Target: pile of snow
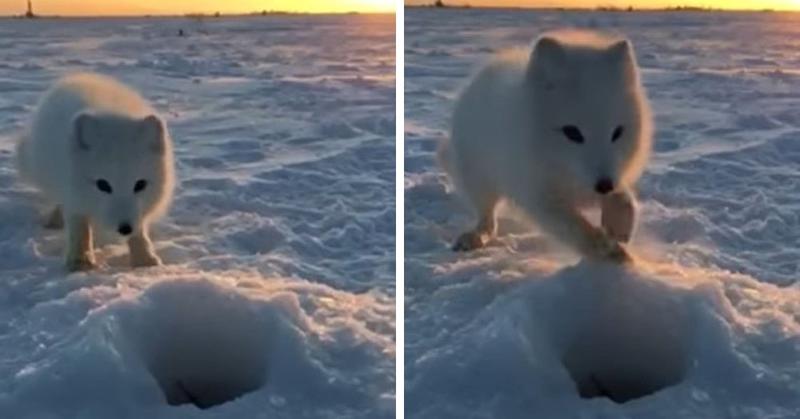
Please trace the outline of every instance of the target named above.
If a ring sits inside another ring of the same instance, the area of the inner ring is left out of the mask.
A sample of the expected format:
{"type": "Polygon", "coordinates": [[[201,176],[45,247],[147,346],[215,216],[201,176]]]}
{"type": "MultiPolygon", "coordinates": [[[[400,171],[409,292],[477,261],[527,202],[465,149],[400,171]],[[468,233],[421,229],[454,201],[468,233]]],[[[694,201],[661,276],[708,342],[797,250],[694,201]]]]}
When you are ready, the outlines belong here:
{"type": "Polygon", "coordinates": [[[47,414],[53,416],[79,413],[91,417],[107,417],[122,408],[135,412],[148,412],[156,417],[193,417],[203,409],[213,408],[214,417],[235,417],[255,411],[279,417],[290,409],[296,417],[313,417],[321,407],[333,408],[344,400],[354,401],[364,396],[359,374],[372,375],[366,367],[357,367],[353,362],[376,362],[380,355],[372,346],[383,344],[382,339],[359,331],[363,326],[346,319],[373,303],[365,296],[351,302],[363,308],[339,308],[335,301],[352,300],[345,293],[322,286],[275,278],[269,280],[241,272],[212,275],[188,272],[180,268],[169,268],[157,279],[142,280],[136,272],[105,278],[116,283],[72,291],[64,301],[38,304],[29,315],[51,325],[59,321],[52,316],[63,316],[64,305],[91,309],[69,329],[69,333],[51,344],[41,343],[29,356],[28,363],[14,374],[0,402],[0,409],[22,417],[47,414]],[[304,400],[315,400],[311,406],[302,406],[304,400]],[[320,311],[325,312],[324,318],[316,318],[320,311]]]}
{"type": "Polygon", "coordinates": [[[565,410],[576,416],[605,413],[619,417],[709,417],[726,411],[741,412],[737,417],[760,417],[746,412],[757,410],[787,418],[796,412],[800,388],[796,358],[800,342],[800,328],[791,313],[800,312],[800,291],[766,286],[748,277],[710,270],[680,268],[674,264],[640,261],[634,269],[585,261],[553,272],[529,259],[525,268],[490,269],[482,279],[460,262],[448,263],[426,280],[462,281],[457,284],[428,286],[429,298],[417,297],[410,303],[413,311],[425,306],[428,312],[415,314],[407,323],[412,335],[409,354],[419,354],[411,360],[407,378],[410,417],[447,417],[492,415],[521,418],[524,412],[535,412],[547,417],[564,417],[565,410]]]}

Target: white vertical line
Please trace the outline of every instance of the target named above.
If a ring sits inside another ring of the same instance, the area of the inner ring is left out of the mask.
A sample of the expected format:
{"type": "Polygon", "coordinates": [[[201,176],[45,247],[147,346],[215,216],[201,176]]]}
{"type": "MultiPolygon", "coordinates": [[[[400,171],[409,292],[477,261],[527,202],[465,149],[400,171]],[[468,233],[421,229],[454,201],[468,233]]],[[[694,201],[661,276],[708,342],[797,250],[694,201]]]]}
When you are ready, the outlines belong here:
{"type": "Polygon", "coordinates": [[[396,50],[396,216],[396,237],[395,241],[396,251],[396,379],[396,418],[400,419],[404,418],[404,295],[404,157],[404,37],[404,7],[403,0],[396,0],[396,42],[395,46],[396,50]]]}

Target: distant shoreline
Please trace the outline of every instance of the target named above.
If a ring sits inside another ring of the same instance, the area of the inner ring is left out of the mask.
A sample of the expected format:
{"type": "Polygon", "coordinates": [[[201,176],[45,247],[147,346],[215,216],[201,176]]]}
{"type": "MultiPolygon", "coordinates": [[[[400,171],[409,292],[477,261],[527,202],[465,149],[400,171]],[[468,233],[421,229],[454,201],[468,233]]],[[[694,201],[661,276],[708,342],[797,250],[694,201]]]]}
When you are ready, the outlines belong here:
{"type": "Polygon", "coordinates": [[[324,13],[302,12],[268,12],[264,14],[259,13],[229,14],[223,14],[215,15],[214,13],[208,14],[146,14],[124,15],[48,15],[50,14],[37,15],[33,18],[28,18],[23,15],[0,15],[0,19],[29,20],[68,19],[174,19],[178,18],[197,19],[251,18],[276,17],[298,17],[321,16],[392,16],[396,14],[395,12],[332,12],[324,13]]]}
{"type": "Polygon", "coordinates": [[[614,8],[610,7],[606,8],[550,7],[521,6],[515,7],[507,6],[503,7],[491,6],[454,5],[450,6],[438,7],[431,5],[404,5],[404,9],[447,10],[482,10],[505,11],[531,11],[554,12],[589,12],[612,13],[800,13],[800,10],[776,9],[727,9],[705,8],[635,8],[629,11],[625,8],[614,8]]]}

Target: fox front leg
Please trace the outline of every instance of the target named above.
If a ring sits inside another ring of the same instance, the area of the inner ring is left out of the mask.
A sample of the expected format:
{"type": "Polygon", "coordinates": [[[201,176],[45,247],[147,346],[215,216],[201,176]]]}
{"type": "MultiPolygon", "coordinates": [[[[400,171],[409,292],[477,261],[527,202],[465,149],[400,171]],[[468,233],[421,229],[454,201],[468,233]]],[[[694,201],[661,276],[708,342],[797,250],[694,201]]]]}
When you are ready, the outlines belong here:
{"type": "Polygon", "coordinates": [[[536,220],[542,229],[588,258],[611,261],[617,263],[631,263],[633,259],[625,248],[608,234],[605,230],[593,225],[580,214],[577,210],[561,206],[548,205],[536,208],[533,214],[536,220]]]}
{"type": "Polygon", "coordinates": [[[629,242],[633,235],[635,229],[637,218],[638,208],[636,200],[632,193],[628,191],[623,191],[602,197],[602,209],[601,224],[610,237],[620,242],[625,243],[629,242]]]}
{"type": "Polygon", "coordinates": [[[89,220],[86,216],[78,215],[69,215],[65,217],[66,222],[67,242],[65,261],[67,269],[72,272],[90,270],[96,266],[93,251],[93,244],[92,229],[89,220]]]}
{"type": "Polygon", "coordinates": [[[143,225],[142,229],[132,235],[128,240],[130,262],[132,267],[144,267],[161,265],[162,263],[159,257],[155,253],[153,245],[149,237],[148,227],[143,225]]]}

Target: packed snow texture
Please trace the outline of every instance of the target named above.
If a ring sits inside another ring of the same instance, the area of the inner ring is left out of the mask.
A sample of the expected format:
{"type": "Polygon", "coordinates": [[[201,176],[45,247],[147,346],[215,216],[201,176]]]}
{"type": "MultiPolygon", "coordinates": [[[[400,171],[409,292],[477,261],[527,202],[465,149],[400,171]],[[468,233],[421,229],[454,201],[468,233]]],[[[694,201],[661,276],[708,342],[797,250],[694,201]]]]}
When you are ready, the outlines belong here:
{"type": "Polygon", "coordinates": [[[487,418],[799,418],[800,409],[800,197],[800,15],[757,13],[612,13],[503,10],[406,10],[405,32],[405,230],[405,299],[406,415],[414,419],[487,418]],[[449,118],[458,89],[483,61],[505,48],[529,45],[540,32],[565,27],[599,29],[628,36],[634,44],[655,115],[656,135],[654,157],[640,184],[641,216],[639,230],[630,247],[638,260],[634,267],[625,268],[584,261],[543,234],[508,207],[501,213],[500,234],[487,248],[467,254],[452,253],[448,245],[475,222],[433,159],[438,140],[447,135],[449,118]]]}
{"type": "Polygon", "coordinates": [[[394,418],[394,213],[394,154],[395,104],[394,16],[351,16],[286,16],[208,19],[84,19],[0,20],[0,320],[0,418],[394,418]],[[166,266],[132,270],[127,265],[127,247],[112,236],[101,237],[97,271],[67,275],[62,264],[63,233],[41,228],[46,205],[33,189],[19,182],[13,163],[14,138],[26,124],[41,94],[59,77],[73,71],[93,71],[113,76],[141,91],[167,119],[175,145],[179,183],[171,213],[153,228],[154,243],[166,266]]]}

